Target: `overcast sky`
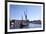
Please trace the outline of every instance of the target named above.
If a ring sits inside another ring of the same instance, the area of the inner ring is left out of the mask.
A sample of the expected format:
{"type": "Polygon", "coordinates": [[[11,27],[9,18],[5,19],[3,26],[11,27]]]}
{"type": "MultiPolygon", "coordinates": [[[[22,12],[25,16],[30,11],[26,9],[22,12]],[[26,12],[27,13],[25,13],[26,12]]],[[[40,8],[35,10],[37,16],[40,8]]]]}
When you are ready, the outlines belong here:
{"type": "Polygon", "coordinates": [[[25,19],[24,12],[25,11],[26,12],[27,11],[27,19],[31,20],[29,21],[34,20],[40,20],[41,18],[41,6],[37,6],[31,5],[12,5],[11,3],[10,8],[10,19],[14,19],[21,20],[22,18],[21,17],[22,15],[24,20],[25,19]],[[26,10],[26,9],[27,9],[28,10],[26,10]]]}

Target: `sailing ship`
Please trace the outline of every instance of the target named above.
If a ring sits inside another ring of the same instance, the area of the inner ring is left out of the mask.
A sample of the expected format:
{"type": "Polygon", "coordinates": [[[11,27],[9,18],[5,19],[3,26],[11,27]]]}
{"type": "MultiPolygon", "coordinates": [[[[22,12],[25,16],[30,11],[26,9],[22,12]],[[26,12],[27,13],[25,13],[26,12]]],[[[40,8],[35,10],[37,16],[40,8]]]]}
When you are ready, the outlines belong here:
{"type": "Polygon", "coordinates": [[[23,15],[22,18],[22,25],[23,25],[27,26],[29,21],[27,18],[27,8],[25,13],[25,11],[24,10],[25,21],[23,23],[23,15]]]}
{"type": "Polygon", "coordinates": [[[22,20],[11,20],[10,23],[10,29],[20,28],[24,28],[23,27],[28,25],[29,24],[29,20],[27,18],[27,9],[26,12],[24,11],[25,20],[23,20],[23,16],[21,16],[22,20]]]}

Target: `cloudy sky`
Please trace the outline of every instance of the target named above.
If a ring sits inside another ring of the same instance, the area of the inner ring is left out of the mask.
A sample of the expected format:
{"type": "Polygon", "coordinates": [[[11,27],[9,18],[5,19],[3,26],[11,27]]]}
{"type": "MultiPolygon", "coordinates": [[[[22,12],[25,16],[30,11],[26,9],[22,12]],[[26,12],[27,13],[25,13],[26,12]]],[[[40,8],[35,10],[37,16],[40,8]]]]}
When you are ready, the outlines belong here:
{"type": "Polygon", "coordinates": [[[24,12],[24,10],[27,14],[27,19],[31,20],[29,21],[34,20],[40,20],[41,18],[41,6],[37,6],[31,5],[12,5],[11,3],[10,7],[10,11],[9,9],[10,13],[10,19],[14,19],[21,20],[22,18],[21,17],[22,15],[24,20],[25,19],[24,12]]]}

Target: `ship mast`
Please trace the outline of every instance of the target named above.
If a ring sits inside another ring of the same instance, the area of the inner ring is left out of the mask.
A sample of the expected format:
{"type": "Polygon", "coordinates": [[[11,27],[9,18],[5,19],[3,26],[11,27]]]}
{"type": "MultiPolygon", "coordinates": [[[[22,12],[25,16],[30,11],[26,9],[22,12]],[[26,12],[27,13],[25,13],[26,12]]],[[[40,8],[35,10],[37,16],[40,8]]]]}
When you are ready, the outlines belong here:
{"type": "Polygon", "coordinates": [[[23,16],[21,16],[22,18],[23,21],[23,16]]]}
{"type": "Polygon", "coordinates": [[[24,10],[25,20],[27,20],[27,10],[26,8],[26,13],[24,10]]]}

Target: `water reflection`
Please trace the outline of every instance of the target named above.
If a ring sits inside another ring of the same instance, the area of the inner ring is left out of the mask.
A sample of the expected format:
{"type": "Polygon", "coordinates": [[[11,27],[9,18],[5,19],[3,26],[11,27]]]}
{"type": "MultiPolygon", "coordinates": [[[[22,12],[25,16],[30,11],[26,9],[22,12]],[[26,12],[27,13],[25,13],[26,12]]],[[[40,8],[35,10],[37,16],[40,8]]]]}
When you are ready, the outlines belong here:
{"type": "Polygon", "coordinates": [[[16,27],[13,26],[11,29],[15,29],[26,28],[40,28],[41,26],[41,24],[40,24],[28,23],[28,25],[18,25],[16,26],[15,24],[16,27]]]}
{"type": "Polygon", "coordinates": [[[37,24],[29,23],[29,25],[22,27],[25,28],[40,28],[41,26],[41,24],[37,24]]]}
{"type": "Polygon", "coordinates": [[[37,28],[41,27],[41,24],[37,24],[29,23],[29,26],[27,27],[32,28],[37,28]]]}

